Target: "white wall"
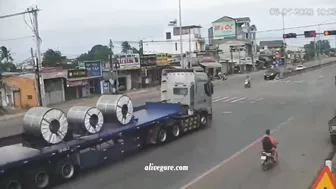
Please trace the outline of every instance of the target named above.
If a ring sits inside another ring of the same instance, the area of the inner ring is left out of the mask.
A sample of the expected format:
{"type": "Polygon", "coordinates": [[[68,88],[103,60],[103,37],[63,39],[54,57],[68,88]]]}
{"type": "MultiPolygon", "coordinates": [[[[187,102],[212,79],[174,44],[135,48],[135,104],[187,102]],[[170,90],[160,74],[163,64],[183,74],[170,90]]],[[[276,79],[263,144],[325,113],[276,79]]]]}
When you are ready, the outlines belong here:
{"type": "MultiPolygon", "coordinates": [[[[172,27],[170,28],[166,28],[164,32],[163,38],[159,39],[151,39],[147,38],[142,41],[144,41],[143,45],[144,51],[144,53],[161,53],[176,54],[180,54],[180,36],[174,36],[173,33],[173,29],[172,27]],[[166,38],[165,33],[167,32],[171,32],[171,39],[169,40],[161,40],[166,38]]],[[[183,53],[190,51],[189,50],[189,44],[192,44],[191,45],[191,51],[200,50],[204,50],[204,44],[202,45],[198,44],[196,49],[196,42],[195,34],[200,36],[201,32],[200,28],[194,28],[192,32],[194,32],[193,34],[189,34],[191,35],[191,42],[189,43],[189,35],[184,35],[183,34],[182,39],[183,53]]]]}

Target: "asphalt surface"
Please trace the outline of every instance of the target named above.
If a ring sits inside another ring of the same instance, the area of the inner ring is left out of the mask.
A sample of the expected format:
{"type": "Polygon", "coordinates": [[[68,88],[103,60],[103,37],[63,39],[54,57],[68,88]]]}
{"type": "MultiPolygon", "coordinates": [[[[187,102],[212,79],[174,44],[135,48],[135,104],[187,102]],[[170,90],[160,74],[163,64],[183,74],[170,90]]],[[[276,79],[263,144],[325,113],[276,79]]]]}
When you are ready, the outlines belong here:
{"type": "Polygon", "coordinates": [[[183,187],[187,188],[250,189],[259,189],[307,188],[314,179],[324,159],[332,149],[328,139],[327,121],[333,113],[333,103],[335,94],[334,77],[336,66],[331,66],[278,81],[262,81],[258,82],[252,78],[252,89],[243,89],[243,77],[230,81],[237,84],[217,84],[213,102],[214,118],[212,127],[199,131],[168,144],[163,147],[151,149],[109,166],[80,175],[78,179],[55,188],[64,189],[83,189],[100,188],[105,189],[118,188],[174,189],[183,187]],[[274,135],[279,144],[280,161],[278,166],[266,173],[261,171],[260,162],[260,143],[255,141],[261,137],[266,127],[275,130],[274,135]],[[179,172],[147,172],[143,168],[150,163],[157,165],[188,165],[190,170],[179,172]],[[218,168],[187,186],[186,185],[205,172],[218,164],[222,164],[218,168]],[[236,153],[244,149],[241,153],[236,153]],[[222,163],[227,158],[226,162],[222,163]]]}
{"type": "MultiPolygon", "coordinates": [[[[252,88],[248,89],[243,88],[244,75],[233,77],[226,81],[216,81],[213,102],[214,119],[211,127],[186,136],[168,144],[163,147],[150,149],[112,165],[108,166],[80,175],[78,179],[58,186],[57,189],[90,189],[95,188],[108,189],[112,188],[119,189],[125,188],[129,189],[138,188],[155,189],[159,188],[166,189],[177,189],[184,186],[191,188],[200,188],[237,189],[244,188],[257,189],[270,188],[274,189],[293,188],[307,188],[316,175],[325,158],[331,150],[331,146],[328,141],[327,121],[333,113],[335,92],[334,79],[336,66],[335,65],[277,81],[263,81],[263,72],[251,73],[252,83],[252,88]],[[255,141],[261,136],[266,128],[275,129],[274,136],[279,143],[280,164],[267,173],[261,172],[260,161],[260,143],[255,141]],[[189,171],[173,172],[148,172],[143,168],[150,163],[157,165],[189,165],[189,171]],[[189,185],[186,185],[205,172],[218,164],[222,164],[218,168],[189,185]],[[236,153],[245,148],[241,153],[236,153]],[[250,143],[254,144],[246,148],[250,143]],[[221,163],[227,159],[226,163],[221,163]]],[[[0,123],[0,135],[6,135],[20,132],[22,118],[17,118],[0,123]]],[[[152,96],[133,100],[134,105],[142,104],[146,101],[157,101],[159,97],[152,96]]]]}

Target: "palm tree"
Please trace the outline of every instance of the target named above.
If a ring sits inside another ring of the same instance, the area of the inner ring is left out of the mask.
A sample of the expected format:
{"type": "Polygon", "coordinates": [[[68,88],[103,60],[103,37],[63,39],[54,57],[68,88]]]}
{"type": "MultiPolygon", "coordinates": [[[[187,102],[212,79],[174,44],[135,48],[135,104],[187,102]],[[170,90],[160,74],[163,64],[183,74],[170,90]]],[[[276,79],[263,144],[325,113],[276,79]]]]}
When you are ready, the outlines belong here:
{"type": "Polygon", "coordinates": [[[11,55],[11,53],[5,46],[1,46],[0,49],[1,52],[0,53],[1,57],[0,55],[1,60],[6,59],[6,63],[13,61],[13,59],[11,55]]]}

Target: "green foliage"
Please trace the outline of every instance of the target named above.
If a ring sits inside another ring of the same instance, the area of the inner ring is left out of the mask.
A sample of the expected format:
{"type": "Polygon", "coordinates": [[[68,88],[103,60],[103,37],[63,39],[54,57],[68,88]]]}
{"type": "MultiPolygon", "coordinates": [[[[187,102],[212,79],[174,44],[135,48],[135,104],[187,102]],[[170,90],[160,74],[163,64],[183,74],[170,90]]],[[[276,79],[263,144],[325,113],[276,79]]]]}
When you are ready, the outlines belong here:
{"type": "Polygon", "coordinates": [[[312,41],[308,44],[304,45],[305,52],[306,54],[306,58],[309,60],[314,59],[316,55],[317,56],[321,54],[324,54],[329,55],[330,51],[331,53],[331,48],[330,44],[328,40],[319,40],[315,43],[316,42],[312,41]]]}
{"type": "Polygon", "coordinates": [[[128,42],[129,41],[124,41],[123,43],[122,41],[121,48],[122,46],[122,51],[120,52],[125,53],[127,53],[128,50],[132,50],[134,54],[135,53],[140,53],[140,51],[134,47],[131,46],[128,42]]]}
{"type": "Polygon", "coordinates": [[[82,54],[78,57],[77,58],[78,61],[97,60],[106,61],[109,59],[109,55],[111,51],[109,47],[101,45],[94,45],[91,50],[86,53],[82,54]]]}
{"type": "Polygon", "coordinates": [[[10,50],[8,50],[5,46],[1,46],[0,49],[0,72],[14,72],[18,70],[13,62],[14,59],[12,58],[10,50]]]}
{"type": "Polygon", "coordinates": [[[48,49],[44,54],[42,62],[42,65],[46,67],[54,67],[62,65],[62,64],[66,59],[66,57],[62,55],[60,51],[55,51],[52,49],[48,49]]]}

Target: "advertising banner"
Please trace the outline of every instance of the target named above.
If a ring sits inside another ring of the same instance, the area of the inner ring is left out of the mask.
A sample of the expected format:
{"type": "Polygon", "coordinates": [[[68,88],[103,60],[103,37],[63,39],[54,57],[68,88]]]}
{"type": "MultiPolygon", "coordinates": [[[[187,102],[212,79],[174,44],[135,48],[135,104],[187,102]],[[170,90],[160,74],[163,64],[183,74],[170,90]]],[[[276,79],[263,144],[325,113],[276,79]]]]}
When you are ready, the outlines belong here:
{"type": "Polygon", "coordinates": [[[88,61],[84,62],[85,69],[88,71],[88,76],[91,77],[101,77],[102,75],[102,65],[101,61],[88,61]]]}
{"type": "Polygon", "coordinates": [[[88,71],[85,69],[80,69],[78,70],[68,70],[68,76],[69,80],[71,78],[75,78],[88,77],[88,71]]]}
{"type": "Polygon", "coordinates": [[[168,56],[168,54],[157,54],[156,57],[156,65],[159,66],[164,66],[169,65],[168,56]]]}
{"type": "Polygon", "coordinates": [[[133,70],[140,69],[140,58],[139,54],[117,54],[115,55],[114,56],[115,61],[119,66],[119,70],[133,70]]]}
{"type": "Polygon", "coordinates": [[[223,22],[213,23],[213,34],[214,38],[231,38],[236,36],[236,30],[235,21],[225,21],[227,22],[223,22]]]}

